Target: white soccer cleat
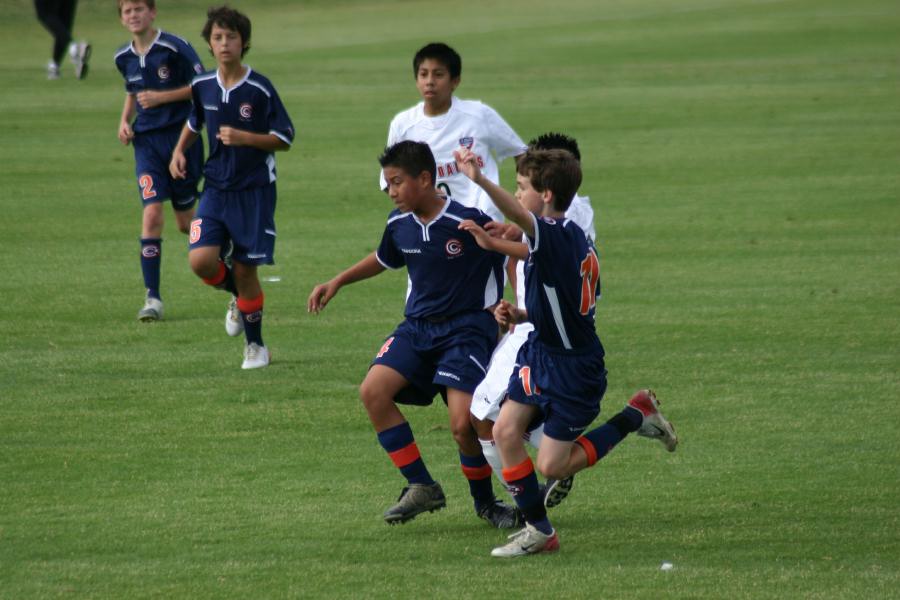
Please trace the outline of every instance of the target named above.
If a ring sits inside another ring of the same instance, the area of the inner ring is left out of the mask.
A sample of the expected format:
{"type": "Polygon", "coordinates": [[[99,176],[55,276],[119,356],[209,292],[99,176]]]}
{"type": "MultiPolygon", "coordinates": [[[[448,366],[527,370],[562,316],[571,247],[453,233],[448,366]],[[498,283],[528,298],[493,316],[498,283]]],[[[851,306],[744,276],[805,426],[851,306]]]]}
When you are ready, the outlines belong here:
{"type": "Polygon", "coordinates": [[[638,435],[659,440],[669,452],[674,452],[678,443],[678,439],[673,426],[659,411],[660,404],[652,390],[646,389],[638,391],[629,401],[628,405],[640,411],[643,416],[643,422],[637,433],[638,435]]]}
{"type": "Polygon", "coordinates": [[[260,368],[268,366],[270,362],[270,356],[266,347],[252,342],[245,346],[244,353],[244,360],[241,368],[245,370],[260,368]]]}
{"type": "Polygon", "coordinates": [[[151,297],[148,296],[142,309],[138,313],[137,317],[140,322],[149,322],[161,320],[163,316],[163,302],[157,298],[151,297]]]}
{"type": "Polygon", "coordinates": [[[47,80],[56,80],[60,79],[60,69],[59,65],[55,62],[51,60],[47,65],[47,80]]]}
{"type": "Polygon", "coordinates": [[[242,333],[244,329],[243,317],[237,307],[236,302],[237,298],[233,296],[229,304],[225,319],[225,329],[227,334],[232,337],[236,337],[242,333]]]}
{"type": "Polygon", "coordinates": [[[88,68],[88,63],[91,53],[91,44],[85,41],[81,41],[72,43],[69,48],[70,59],[74,66],[75,70],[76,79],[83,79],[87,76],[88,68]]]}
{"type": "Polygon", "coordinates": [[[516,533],[509,536],[510,542],[505,545],[493,549],[490,556],[505,558],[522,556],[546,552],[555,552],[559,550],[558,536],[555,530],[549,535],[543,533],[530,524],[526,524],[525,528],[516,533]]]}

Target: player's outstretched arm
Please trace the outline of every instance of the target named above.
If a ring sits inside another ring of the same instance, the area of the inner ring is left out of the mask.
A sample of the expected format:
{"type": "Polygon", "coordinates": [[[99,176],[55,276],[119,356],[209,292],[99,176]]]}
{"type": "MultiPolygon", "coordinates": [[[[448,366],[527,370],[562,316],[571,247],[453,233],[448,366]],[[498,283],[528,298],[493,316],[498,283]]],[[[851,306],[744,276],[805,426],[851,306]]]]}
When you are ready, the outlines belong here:
{"type": "Polygon", "coordinates": [[[458,169],[484,190],[490,196],[493,203],[498,207],[505,217],[519,226],[530,237],[534,235],[534,225],[532,215],[518,203],[514,196],[484,176],[477,164],[476,155],[468,148],[462,147],[454,153],[458,169]]]}
{"type": "Polygon", "coordinates": [[[329,281],[314,287],[308,299],[308,312],[318,314],[337,293],[340,288],[346,285],[372,277],[384,271],[385,267],[378,261],[374,252],[339,274],[329,281]]]}
{"type": "Polygon", "coordinates": [[[262,134],[239,129],[228,126],[221,126],[216,136],[225,146],[247,146],[270,152],[285,150],[289,149],[290,145],[274,134],[262,134]]]}
{"type": "Polygon", "coordinates": [[[169,167],[170,173],[174,179],[184,179],[187,174],[187,161],[184,153],[198,138],[199,134],[190,129],[189,125],[185,125],[182,130],[173,152],[169,167]]]}
{"type": "Polygon", "coordinates": [[[126,93],[118,131],[118,138],[123,144],[127,145],[132,141],[134,134],[131,123],[136,111],[136,103],[134,95],[126,93]]]}
{"type": "Polygon", "coordinates": [[[518,259],[523,260],[527,258],[528,254],[527,246],[523,243],[506,240],[499,237],[492,237],[487,231],[471,220],[464,220],[459,224],[458,229],[469,232],[474,237],[479,246],[487,250],[497,252],[518,259]]]}

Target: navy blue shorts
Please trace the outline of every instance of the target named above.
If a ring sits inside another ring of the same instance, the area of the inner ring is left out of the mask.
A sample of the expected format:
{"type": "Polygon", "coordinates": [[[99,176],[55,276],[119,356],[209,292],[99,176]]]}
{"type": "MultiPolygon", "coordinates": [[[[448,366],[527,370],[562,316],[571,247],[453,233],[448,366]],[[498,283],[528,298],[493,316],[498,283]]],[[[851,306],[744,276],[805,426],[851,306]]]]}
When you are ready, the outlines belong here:
{"type": "Polygon", "coordinates": [[[600,412],[600,403],[607,386],[607,380],[602,345],[583,352],[564,352],[551,350],[539,342],[530,339],[519,350],[514,370],[510,378],[507,392],[508,398],[520,403],[537,406],[541,413],[540,417],[531,427],[543,422],[545,435],[560,441],[572,441],[584,432],[600,412]]]}
{"type": "Polygon", "coordinates": [[[251,265],[274,264],[274,249],[276,233],[274,219],[276,200],[276,188],[274,182],[265,186],[236,191],[225,191],[207,186],[204,190],[195,217],[191,222],[189,237],[190,248],[209,246],[224,247],[230,239],[233,243],[232,260],[251,265]]]}
{"type": "Polygon", "coordinates": [[[203,145],[201,141],[194,143],[185,154],[187,161],[187,175],[185,179],[175,179],[171,177],[169,170],[172,152],[179,138],[181,127],[136,134],[132,141],[135,159],[135,170],[139,194],[144,205],[171,199],[174,210],[188,210],[196,204],[198,193],[198,183],[202,175],[203,165],[203,145]]]}
{"type": "Polygon", "coordinates": [[[482,310],[462,313],[441,321],[432,321],[422,318],[409,318],[403,321],[384,343],[372,364],[388,366],[402,375],[412,384],[400,393],[395,401],[405,404],[428,405],[442,388],[454,388],[471,394],[485,376],[488,363],[498,340],[498,326],[492,314],[482,310]]]}

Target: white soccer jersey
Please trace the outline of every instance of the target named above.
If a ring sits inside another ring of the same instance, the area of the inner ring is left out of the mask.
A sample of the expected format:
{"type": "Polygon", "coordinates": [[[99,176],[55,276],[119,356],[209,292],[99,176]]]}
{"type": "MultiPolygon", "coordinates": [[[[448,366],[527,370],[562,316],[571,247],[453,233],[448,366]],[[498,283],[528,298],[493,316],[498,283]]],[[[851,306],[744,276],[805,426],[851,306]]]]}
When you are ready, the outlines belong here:
{"type": "MultiPolygon", "coordinates": [[[[496,422],[499,415],[500,403],[506,394],[510,376],[513,371],[518,351],[527,339],[529,334],[534,328],[530,321],[516,325],[512,333],[506,334],[499,343],[492,356],[486,376],[473,393],[470,411],[477,418],[481,420],[487,419],[496,422]]],[[[594,213],[589,197],[576,194],[566,214],[566,218],[571,220],[585,231],[587,237],[593,244],[596,237],[594,225],[594,213]]],[[[518,261],[516,265],[516,285],[517,307],[525,307],[525,286],[524,261],[518,261]]]]}
{"type": "MultiPolygon", "coordinates": [[[[483,190],[457,169],[453,152],[463,146],[470,148],[476,155],[483,174],[493,182],[499,183],[498,163],[509,157],[516,156],[525,152],[527,148],[522,140],[495,110],[479,101],[463,100],[453,97],[448,112],[435,118],[424,114],[424,102],[397,114],[391,122],[387,142],[388,146],[407,140],[427,143],[435,157],[437,169],[436,185],[443,193],[466,206],[478,208],[497,221],[503,221],[502,215],[483,190]]],[[[386,183],[381,173],[380,181],[382,189],[386,188],[386,183]]]]}

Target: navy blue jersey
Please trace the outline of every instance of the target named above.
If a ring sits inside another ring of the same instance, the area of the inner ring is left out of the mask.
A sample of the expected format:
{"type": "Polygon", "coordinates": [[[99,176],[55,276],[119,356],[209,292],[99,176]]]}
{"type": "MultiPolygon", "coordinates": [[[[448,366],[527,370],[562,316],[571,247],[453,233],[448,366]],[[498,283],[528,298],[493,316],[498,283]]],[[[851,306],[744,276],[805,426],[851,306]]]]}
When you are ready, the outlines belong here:
{"type": "Polygon", "coordinates": [[[422,222],[411,212],[404,213],[395,209],[390,215],[376,257],[384,267],[394,269],[406,266],[412,284],[405,310],[405,317],[447,317],[466,311],[481,310],[497,303],[500,299],[505,258],[501,255],[480,248],[472,235],[457,228],[461,221],[470,219],[483,226],[492,219],[477,209],[466,207],[448,197],[440,214],[427,224],[422,222]]]}
{"type": "Polygon", "coordinates": [[[225,146],[216,137],[219,127],[226,126],[259,134],[273,134],[290,146],[294,137],[293,125],[275,89],[267,78],[247,67],[247,73],[242,80],[228,90],[223,86],[216,70],[194,77],[192,84],[193,106],[187,124],[197,134],[206,125],[209,145],[209,156],[204,169],[206,185],[222,190],[238,190],[267,185],[275,181],[276,177],[274,154],[257,148],[245,146],[225,146]]]}
{"type": "Polygon", "coordinates": [[[599,262],[593,246],[579,226],[567,219],[560,221],[547,217],[534,217],[534,238],[527,237],[529,254],[525,267],[525,302],[529,320],[536,330],[530,334],[549,348],[563,350],[582,350],[601,345],[595,330],[594,317],[599,278],[599,262]]]}
{"type": "MultiPolygon", "coordinates": [[[[114,57],[116,66],[125,79],[125,89],[128,94],[136,94],[144,90],[168,91],[180,88],[190,84],[193,78],[205,70],[197,54],[188,42],[176,36],[160,30],[152,44],[145,54],[138,54],[131,43],[119,49],[114,57]]],[[[190,113],[191,103],[189,100],[167,103],[146,110],[137,103],[137,117],[132,127],[135,133],[168,128],[176,125],[181,127],[190,113]]]]}

